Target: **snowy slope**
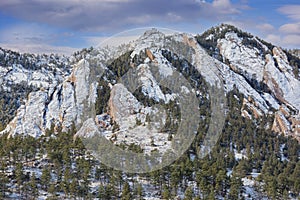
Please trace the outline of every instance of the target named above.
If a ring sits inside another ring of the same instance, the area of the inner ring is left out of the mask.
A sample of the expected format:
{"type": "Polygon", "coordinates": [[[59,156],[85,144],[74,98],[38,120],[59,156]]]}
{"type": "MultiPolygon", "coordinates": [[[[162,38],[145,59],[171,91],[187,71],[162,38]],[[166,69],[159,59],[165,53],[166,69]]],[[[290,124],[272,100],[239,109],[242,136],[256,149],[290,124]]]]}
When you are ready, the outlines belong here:
{"type": "MultiPolygon", "coordinates": [[[[278,46],[270,50],[258,40],[255,41],[261,45],[260,49],[254,46],[244,44],[243,39],[233,31],[228,31],[223,38],[217,39],[217,47],[222,58],[222,62],[209,55],[193,36],[186,34],[165,35],[154,28],[144,33],[140,38],[126,46],[96,49],[89,51],[83,51],[69,59],[74,63],[71,74],[58,69],[54,72],[46,72],[44,68],[34,71],[23,68],[19,65],[13,65],[7,68],[0,67],[1,82],[5,88],[8,83],[18,83],[26,81],[31,85],[38,86],[39,91],[30,94],[25,105],[20,107],[15,118],[7,127],[4,132],[8,132],[12,135],[24,133],[34,136],[38,136],[44,133],[44,130],[53,124],[65,130],[71,127],[72,123],[78,124],[83,123],[82,114],[90,103],[96,102],[96,86],[94,74],[95,66],[100,66],[99,70],[106,70],[110,60],[116,58],[126,52],[132,51],[131,58],[146,52],[146,58],[140,65],[136,66],[143,94],[156,101],[162,101],[166,103],[175,98],[177,94],[164,94],[159,86],[159,82],[151,70],[151,63],[155,63],[161,76],[170,76],[175,68],[162,56],[162,50],[168,50],[177,54],[195,66],[209,84],[223,87],[227,92],[237,88],[244,96],[242,112],[245,117],[255,119],[264,115],[275,114],[275,119],[272,126],[275,131],[295,136],[299,140],[299,131],[300,83],[294,75],[286,54],[278,46]],[[263,54],[261,49],[267,52],[267,54],[263,54]]],[[[115,83],[113,81],[110,86],[114,87],[115,83]]],[[[212,34],[208,39],[216,37],[212,34]]],[[[134,119],[138,116],[130,116],[134,119]]]]}

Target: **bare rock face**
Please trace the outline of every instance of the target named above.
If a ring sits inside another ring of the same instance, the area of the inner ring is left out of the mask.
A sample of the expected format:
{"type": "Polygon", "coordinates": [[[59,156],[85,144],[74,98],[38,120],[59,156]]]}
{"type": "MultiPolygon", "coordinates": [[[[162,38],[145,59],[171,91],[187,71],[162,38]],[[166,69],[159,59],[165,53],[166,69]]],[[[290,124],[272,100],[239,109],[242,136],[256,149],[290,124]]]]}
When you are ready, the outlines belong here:
{"type": "Polygon", "coordinates": [[[283,134],[287,136],[292,136],[298,140],[299,142],[300,140],[300,116],[296,114],[289,114],[292,112],[285,106],[283,104],[275,114],[274,123],[273,121],[272,130],[275,132],[283,134]]]}
{"type": "Polygon", "coordinates": [[[291,129],[289,121],[286,119],[282,112],[280,112],[280,111],[276,113],[275,116],[274,122],[272,128],[273,131],[282,133],[286,135],[288,134],[290,129],[291,129]]]}
{"type": "MultiPolygon", "coordinates": [[[[249,82],[255,80],[259,83],[265,84],[270,92],[263,92],[265,93],[255,91],[251,93],[247,92],[252,90],[252,86],[238,81],[234,81],[239,91],[243,93],[246,97],[243,102],[242,113],[243,116],[249,118],[257,118],[265,114],[269,114],[271,108],[276,110],[275,117],[272,127],[273,131],[287,135],[291,135],[299,140],[299,129],[297,125],[299,117],[300,103],[300,83],[294,75],[293,70],[289,63],[287,56],[281,48],[275,47],[264,57],[260,54],[260,50],[255,47],[250,47],[243,44],[243,39],[238,37],[236,33],[230,32],[225,34],[225,38],[218,40],[218,47],[225,63],[227,63],[231,70],[236,74],[243,75],[238,79],[243,80],[244,78],[249,82]]],[[[268,50],[266,46],[259,42],[256,38],[251,38],[261,45],[263,49],[268,50]]],[[[228,87],[229,79],[225,78],[226,83],[224,87],[228,87]]]]}
{"type": "MultiPolygon", "coordinates": [[[[118,144],[123,143],[129,145],[133,143],[138,144],[145,150],[145,153],[151,153],[151,151],[159,147],[160,151],[165,151],[170,148],[170,141],[168,141],[168,134],[163,133],[159,131],[160,125],[160,120],[166,120],[166,113],[159,113],[160,109],[154,108],[145,107],[139,103],[137,99],[131,94],[123,84],[117,84],[112,87],[111,94],[109,101],[109,114],[114,122],[114,123],[118,124],[118,130],[114,131],[110,131],[106,132],[106,137],[113,142],[118,144]],[[158,115],[162,116],[152,122],[147,122],[146,116],[151,114],[158,115]]],[[[164,124],[165,122],[161,123],[164,124]]]]}
{"type": "Polygon", "coordinates": [[[112,89],[110,97],[108,106],[109,104],[110,115],[115,122],[119,124],[121,130],[122,129],[127,129],[127,128],[132,126],[136,123],[136,119],[133,115],[136,113],[138,113],[141,108],[142,107],[138,101],[127,89],[124,85],[120,84],[115,84],[112,89]]]}
{"type": "Polygon", "coordinates": [[[44,134],[46,128],[50,129],[51,125],[54,124],[56,128],[61,127],[63,131],[67,131],[73,123],[82,123],[83,108],[91,101],[95,102],[95,92],[96,86],[94,83],[90,83],[89,76],[90,74],[89,63],[84,59],[74,66],[72,73],[64,82],[56,86],[52,89],[42,90],[30,94],[26,103],[26,104],[18,109],[16,117],[9,123],[7,128],[1,133],[8,132],[10,137],[19,134],[26,134],[36,137],[44,134]]]}
{"type": "Polygon", "coordinates": [[[271,91],[273,96],[281,103],[283,104],[278,110],[275,115],[274,124],[273,122],[272,130],[278,133],[281,133],[285,135],[291,135],[300,141],[299,134],[299,129],[297,124],[299,123],[300,97],[300,83],[294,76],[292,72],[292,67],[288,63],[287,58],[283,51],[279,48],[275,47],[273,50],[273,58],[269,53],[266,57],[266,64],[264,74],[264,82],[268,87],[271,91]]]}
{"type": "Polygon", "coordinates": [[[239,38],[236,33],[226,33],[225,38],[218,41],[218,47],[220,48],[220,52],[224,59],[227,59],[230,63],[229,67],[230,66],[232,70],[244,76],[248,79],[252,79],[253,78],[257,80],[258,81],[262,81],[263,69],[264,63],[265,63],[264,59],[260,56],[259,51],[258,49],[248,47],[242,44],[242,38],[239,38]]]}
{"type": "Polygon", "coordinates": [[[273,50],[273,56],[276,60],[278,64],[278,68],[283,72],[287,72],[292,73],[292,68],[289,64],[286,54],[282,51],[283,50],[277,47],[274,47],[273,50]]]}
{"type": "Polygon", "coordinates": [[[38,92],[34,92],[30,94],[27,101],[25,105],[20,107],[18,110],[17,114],[14,119],[10,122],[4,131],[5,131],[9,132],[11,137],[12,136],[18,134],[27,134],[36,137],[40,136],[43,133],[44,129],[44,118],[45,107],[44,102],[45,102],[47,98],[47,94],[45,92],[39,91],[38,92]]]}
{"type": "Polygon", "coordinates": [[[90,82],[89,78],[90,74],[89,62],[83,59],[75,66],[71,75],[60,85],[54,93],[53,97],[48,106],[47,119],[47,129],[53,123],[59,126],[62,126],[63,130],[67,130],[74,122],[76,124],[84,122],[82,120],[84,108],[88,106],[90,100],[95,101],[95,93],[96,85],[90,82]]]}
{"type": "Polygon", "coordinates": [[[293,136],[296,137],[297,140],[300,141],[300,117],[299,115],[295,115],[293,116],[292,116],[288,119],[291,121],[292,127],[292,131],[289,133],[293,136]]]}
{"type": "Polygon", "coordinates": [[[252,119],[253,116],[256,120],[257,119],[263,116],[263,113],[258,107],[251,97],[248,97],[248,99],[244,98],[243,101],[242,107],[241,109],[243,117],[245,117],[251,119],[252,119]],[[249,114],[250,113],[252,114],[249,114]]]}
{"type": "Polygon", "coordinates": [[[299,110],[300,106],[300,98],[299,93],[300,83],[294,76],[291,71],[291,67],[286,63],[286,61],[280,59],[283,55],[279,54],[281,55],[281,57],[276,54],[275,56],[278,67],[276,65],[274,59],[271,55],[267,55],[266,58],[267,62],[265,67],[264,76],[264,81],[268,86],[277,99],[286,104],[291,104],[288,106],[291,106],[299,110]]]}
{"type": "Polygon", "coordinates": [[[146,49],[146,54],[151,61],[153,61],[155,58],[151,51],[148,49],[146,49]]]}

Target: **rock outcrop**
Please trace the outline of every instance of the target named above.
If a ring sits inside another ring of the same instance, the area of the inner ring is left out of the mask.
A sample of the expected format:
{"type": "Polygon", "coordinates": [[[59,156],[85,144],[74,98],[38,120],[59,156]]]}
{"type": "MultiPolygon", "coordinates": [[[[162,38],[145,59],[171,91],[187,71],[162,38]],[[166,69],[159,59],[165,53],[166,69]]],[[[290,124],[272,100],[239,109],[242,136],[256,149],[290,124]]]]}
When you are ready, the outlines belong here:
{"type": "Polygon", "coordinates": [[[30,94],[25,105],[20,107],[17,112],[16,117],[8,124],[6,129],[2,132],[8,132],[10,137],[19,134],[27,134],[36,137],[43,135],[46,129],[50,129],[52,124],[54,125],[56,129],[60,128],[64,131],[67,131],[73,123],[78,124],[83,123],[82,119],[84,119],[86,113],[84,111],[89,103],[95,102],[96,96],[96,84],[90,82],[89,78],[90,72],[88,60],[81,59],[74,67],[70,76],[68,76],[64,82],[52,88],[44,89],[30,94]]]}

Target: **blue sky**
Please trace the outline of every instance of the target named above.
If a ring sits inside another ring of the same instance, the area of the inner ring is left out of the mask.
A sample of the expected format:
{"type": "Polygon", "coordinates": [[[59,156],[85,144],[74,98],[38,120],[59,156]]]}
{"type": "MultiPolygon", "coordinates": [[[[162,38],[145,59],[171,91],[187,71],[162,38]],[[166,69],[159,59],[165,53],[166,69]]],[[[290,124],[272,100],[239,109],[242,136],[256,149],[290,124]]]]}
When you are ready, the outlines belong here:
{"type": "Polygon", "coordinates": [[[287,48],[300,48],[300,5],[299,0],[206,0],[154,0],[150,1],[138,0],[88,0],[84,1],[76,0],[54,0],[50,1],[42,0],[11,0],[0,2],[0,46],[24,52],[43,53],[52,53],[69,54],[74,51],[85,47],[94,46],[104,39],[119,32],[134,28],[145,27],[162,27],[190,33],[200,33],[212,26],[215,26],[221,23],[229,23],[249,32],[277,45],[287,48]]]}

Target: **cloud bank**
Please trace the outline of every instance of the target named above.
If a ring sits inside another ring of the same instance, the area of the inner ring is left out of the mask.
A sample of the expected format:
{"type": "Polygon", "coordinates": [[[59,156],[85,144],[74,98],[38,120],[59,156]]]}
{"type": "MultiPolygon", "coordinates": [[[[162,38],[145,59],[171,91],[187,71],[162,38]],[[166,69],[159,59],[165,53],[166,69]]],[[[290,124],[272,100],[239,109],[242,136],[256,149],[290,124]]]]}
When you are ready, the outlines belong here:
{"type": "Polygon", "coordinates": [[[210,3],[204,1],[194,0],[177,0],[173,1],[167,0],[154,0],[150,1],[138,0],[88,0],[84,1],[76,0],[54,0],[50,1],[38,0],[28,0],[24,1],[16,0],[0,1],[0,12],[25,20],[33,22],[37,22],[66,28],[77,31],[95,31],[120,30],[135,26],[143,26],[153,24],[160,22],[170,23],[187,22],[196,22],[201,18],[209,20],[226,19],[230,15],[238,14],[245,7],[237,4],[232,4],[230,0],[215,0],[210,3]]]}
{"type": "Polygon", "coordinates": [[[184,30],[198,32],[209,24],[214,25],[220,23],[229,23],[256,34],[266,40],[280,46],[291,48],[296,48],[300,46],[300,5],[285,5],[280,7],[274,8],[275,15],[263,14],[263,16],[254,16],[253,14],[260,5],[255,5],[249,6],[251,1],[243,0],[238,0],[234,1],[228,0],[156,0],[149,1],[141,0],[88,0],[84,1],[78,0],[28,0],[24,1],[20,0],[11,0],[7,1],[0,1],[0,14],[20,20],[21,24],[6,27],[0,31],[0,43],[6,46],[14,47],[14,49],[20,49],[31,52],[41,50],[43,47],[54,50],[64,52],[73,49],[63,46],[70,46],[74,47],[72,41],[82,44],[75,47],[86,47],[97,43],[113,33],[139,27],[152,26],[166,26],[174,28],[179,27],[184,30]],[[285,18],[282,24],[275,24],[276,17],[281,17],[285,18]],[[261,17],[266,17],[265,20],[257,20],[261,17]],[[186,30],[188,26],[191,30],[186,30]]]}

